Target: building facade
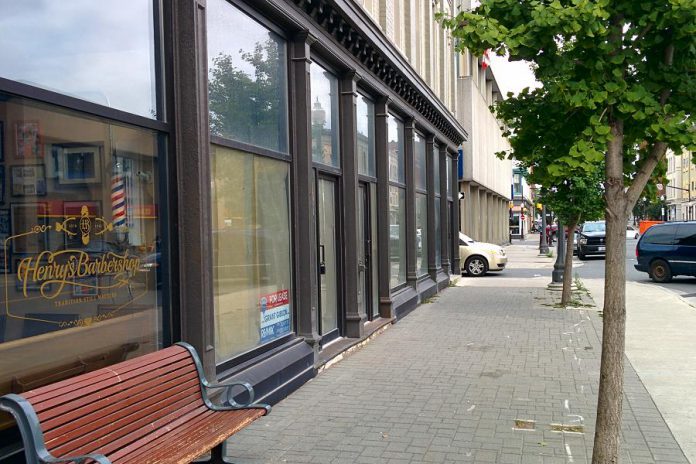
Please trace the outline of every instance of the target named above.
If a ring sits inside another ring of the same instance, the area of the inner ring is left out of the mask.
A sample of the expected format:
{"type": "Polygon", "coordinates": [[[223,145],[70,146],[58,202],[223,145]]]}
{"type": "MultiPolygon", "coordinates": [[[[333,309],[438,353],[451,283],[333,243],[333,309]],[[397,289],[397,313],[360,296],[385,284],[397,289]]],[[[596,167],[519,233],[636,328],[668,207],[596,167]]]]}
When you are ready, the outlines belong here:
{"type": "MultiPolygon", "coordinates": [[[[62,2],[43,2],[40,7],[19,2],[0,21],[4,33],[0,39],[0,224],[3,235],[5,311],[0,314],[0,394],[23,391],[165,347],[181,339],[195,345],[211,378],[245,378],[255,386],[258,400],[273,403],[309,379],[326,360],[417,307],[421,300],[449,285],[451,271],[458,275],[457,149],[468,136],[440,95],[450,95],[437,67],[425,72],[440,83],[432,89],[418,72],[417,56],[438,51],[438,44],[426,46],[397,26],[398,39],[420,51],[406,57],[380,29],[380,21],[395,25],[380,13],[373,18],[356,2],[345,0],[189,0],[171,3],[154,0],[103,1],[66,8],[62,2]]],[[[12,422],[0,416],[1,457],[15,454],[12,422]]],[[[410,19],[422,18],[418,3],[380,2],[390,9],[409,5],[410,19]]]]}
{"type": "Polygon", "coordinates": [[[665,188],[665,199],[667,220],[672,221],[682,220],[684,216],[683,209],[684,199],[684,195],[682,179],[682,158],[681,153],[676,154],[671,150],[668,149],[666,154],[667,164],[667,173],[666,171],[667,184],[665,188]]]}
{"type": "Polygon", "coordinates": [[[512,182],[511,187],[512,201],[510,202],[509,219],[509,233],[511,238],[515,238],[522,239],[532,231],[536,213],[534,201],[535,195],[533,190],[526,180],[526,172],[524,168],[515,165],[512,171],[512,182]]]}

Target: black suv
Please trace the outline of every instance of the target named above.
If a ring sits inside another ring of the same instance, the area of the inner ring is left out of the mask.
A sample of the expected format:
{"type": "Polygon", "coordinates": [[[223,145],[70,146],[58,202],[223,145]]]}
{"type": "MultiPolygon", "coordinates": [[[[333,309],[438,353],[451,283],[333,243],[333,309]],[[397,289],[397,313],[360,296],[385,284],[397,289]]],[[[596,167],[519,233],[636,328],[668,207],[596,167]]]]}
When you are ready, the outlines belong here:
{"type": "Polygon", "coordinates": [[[636,248],[636,255],[638,263],[634,266],[638,271],[647,272],[653,281],[662,283],[670,281],[674,276],[681,275],[696,276],[696,222],[676,222],[653,225],[641,236],[636,248]]]}
{"type": "Polygon", "coordinates": [[[577,255],[580,260],[585,260],[588,255],[606,255],[606,225],[605,221],[593,221],[584,223],[578,233],[577,246],[577,255]]]}

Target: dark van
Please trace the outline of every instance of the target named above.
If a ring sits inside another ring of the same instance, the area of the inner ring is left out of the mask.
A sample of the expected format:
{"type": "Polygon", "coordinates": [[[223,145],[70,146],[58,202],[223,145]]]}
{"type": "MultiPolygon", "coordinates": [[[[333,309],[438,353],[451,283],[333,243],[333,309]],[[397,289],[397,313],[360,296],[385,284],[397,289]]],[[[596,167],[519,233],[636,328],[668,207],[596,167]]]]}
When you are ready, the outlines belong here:
{"type": "Polygon", "coordinates": [[[681,275],[696,276],[696,222],[674,222],[672,223],[658,224],[651,227],[641,236],[636,248],[636,256],[638,263],[634,266],[638,271],[647,272],[653,281],[662,283],[670,281],[674,276],[681,275]]]}

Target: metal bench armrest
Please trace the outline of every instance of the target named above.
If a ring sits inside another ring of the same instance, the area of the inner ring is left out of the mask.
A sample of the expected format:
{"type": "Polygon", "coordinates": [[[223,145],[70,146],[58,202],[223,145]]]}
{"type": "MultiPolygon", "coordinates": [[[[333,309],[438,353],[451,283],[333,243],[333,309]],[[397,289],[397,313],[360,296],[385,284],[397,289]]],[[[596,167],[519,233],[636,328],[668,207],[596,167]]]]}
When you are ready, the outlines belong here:
{"type": "Polygon", "coordinates": [[[253,388],[249,383],[241,381],[232,381],[220,383],[210,383],[205,377],[200,359],[192,346],[183,342],[176,343],[187,349],[190,353],[193,359],[199,374],[199,380],[202,387],[201,392],[205,403],[209,409],[221,411],[243,409],[264,409],[266,414],[270,413],[271,406],[264,404],[254,404],[254,392],[253,388]],[[209,389],[224,389],[225,405],[217,405],[212,402],[208,394],[209,389]],[[233,392],[238,385],[245,388],[249,397],[247,403],[240,403],[235,400],[233,392]]]}
{"type": "Polygon", "coordinates": [[[26,461],[29,464],[55,464],[73,462],[76,464],[85,464],[90,460],[100,464],[111,464],[110,460],[103,455],[99,454],[92,454],[67,458],[56,458],[52,456],[46,448],[44,438],[39,424],[39,420],[31,404],[24,397],[14,394],[8,394],[0,398],[0,411],[4,411],[10,413],[15,419],[23,439],[26,461]]]}

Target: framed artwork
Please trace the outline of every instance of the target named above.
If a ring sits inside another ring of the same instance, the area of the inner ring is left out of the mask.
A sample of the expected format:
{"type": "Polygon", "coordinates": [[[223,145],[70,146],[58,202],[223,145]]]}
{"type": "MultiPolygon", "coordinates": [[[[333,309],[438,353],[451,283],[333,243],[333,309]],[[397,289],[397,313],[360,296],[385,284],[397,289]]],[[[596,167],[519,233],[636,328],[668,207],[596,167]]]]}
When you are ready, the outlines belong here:
{"type": "Polygon", "coordinates": [[[97,276],[89,276],[91,277],[78,278],[74,278],[74,283],[72,291],[72,296],[76,297],[89,296],[98,296],[98,289],[99,281],[97,276]]]}
{"type": "Polygon", "coordinates": [[[0,120],[0,162],[4,161],[4,122],[0,120]]]}
{"type": "Polygon", "coordinates": [[[24,121],[15,123],[15,135],[16,147],[15,158],[20,159],[42,158],[43,152],[41,144],[40,130],[39,121],[24,121]]]}
{"type": "Polygon", "coordinates": [[[101,222],[96,220],[96,218],[101,218],[101,203],[98,201],[65,201],[63,204],[63,215],[64,219],[73,218],[77,219],[66,223],[66,230],[76,235],[65,234],[65,245],[66,249],[81,249],[92,252],[99,252],[103,251],[104,243],[104,239],[102,235],[95,235],[104,231],[104,226],[101,222]],[[82,210],[83,205],[87,207],[90,226],[86,245],[83,241],[82,232],[80,229],[82,210]]]}
{"type": "Polygon", "coordinates": [[[41,165],[25,165],[11,166],[10,176],[11,182],[11,192],[12,196],[43,196],[47,194],[46,185],[45,168],[42,163],[41,165]]]}
{"type": "Polygon", "coordinates": [[[30,233],[35,226],[40,225],[47,225],[47,220],[48,204],[45,202],[38,202],[34,203],[12,203],[10,206],[11,213],[10,218],[12,242],[12,252],[33,254],[46,250],[47,246],[47,233],[30,233]]]}
{"type": "Polygon", "coordinates": [[[101,182],[101,147],[96,145],[87,145],[85,146],[69,146],[59,147],[57,162],[58,183],[62,184],[88,184],[101,182]]]}
{"type": "Polygon", "coordinates": [[[5,248],[5,241],[10,235],[10,212],[7,208],[0,210],[0,274],[5,273],[12,273],[12,267],[11,256],[8,243],[8,249],[5,248]]]}

